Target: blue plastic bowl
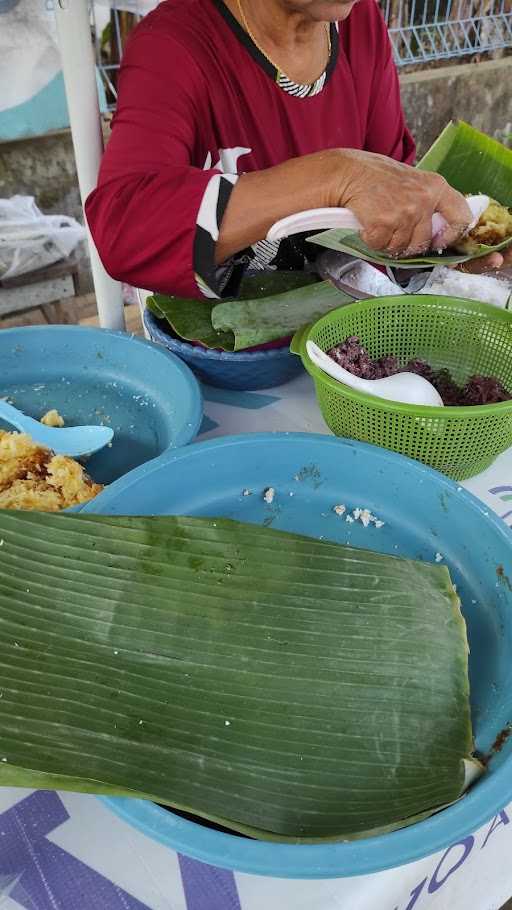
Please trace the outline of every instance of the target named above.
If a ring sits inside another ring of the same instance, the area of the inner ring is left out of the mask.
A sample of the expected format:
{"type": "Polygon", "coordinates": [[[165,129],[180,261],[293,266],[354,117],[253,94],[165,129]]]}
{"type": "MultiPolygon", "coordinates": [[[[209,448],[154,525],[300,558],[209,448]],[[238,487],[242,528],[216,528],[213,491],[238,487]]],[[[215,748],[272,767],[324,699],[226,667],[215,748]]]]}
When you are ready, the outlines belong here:
{"type": "Polygon", "coordinates": [[[120,332],[66,325],[8,329],[0,332],[0,396],[6,396],[23,412],[38,419],[49,409],[57,408],[68,425],[106,423],[114,429],[113,445],[103,449],[88,460],[87,470],[96,482],[107,484],[169,449],[187,445],[196,435],[202,419],[202,397],[199,384],[189,369],[178,358],[149,342],[120,332]]]}
{"type": "Polygon", "coordinates": [[[186,362],[200,379],[209,385],[236,390],[254,390],[275,387],[285,384],[303,370],[301,359],[290,353],[289,345],[278,348],[260,351],[225,352],[202,348],[174,338],[164,330],[164,323],[146,309],[144,315],[144,322],[152,340],[165,347],[186,362]]]}
{"type": "MultiPolygon", "coordinates": [[[[477,748],[485,754],[512,717],[512,660],[512,535],[507,527],[478,500],[444,476],[420,464],[380,448],[330,437],[301,434],[259,434],[216,439],[165,455],[114,484],[104,495],[86,507],[89,512],[115,514],[177,514],[221,516],[259,524],[271,522],[273,527],[433,562],[437,552],[442,554],[460,594],[469,634],[472,715],[477,748]],[[349,525],[332,512],[335,503],[369,508],[386,523],[381,529],[366,529],[359,523],[349,525]],[[262,491],[271,485],[277,492],[272,506],[264,503],[262,491]],[[243,497],[244,488],[254,493],[243,497]]],[[[390,834],[349,843],[317,845],[285,845],[251,840],[217,831],[144,801],[133,799],[106,799],[108,806],[145,835],[204,862],[244,872],[281,877],[326,878],[365,874],[405,864],[438,851],[472,833],[512,799],[512,736],[492,759],[487,772],[462,800],[427,820],[390,834]]]]}

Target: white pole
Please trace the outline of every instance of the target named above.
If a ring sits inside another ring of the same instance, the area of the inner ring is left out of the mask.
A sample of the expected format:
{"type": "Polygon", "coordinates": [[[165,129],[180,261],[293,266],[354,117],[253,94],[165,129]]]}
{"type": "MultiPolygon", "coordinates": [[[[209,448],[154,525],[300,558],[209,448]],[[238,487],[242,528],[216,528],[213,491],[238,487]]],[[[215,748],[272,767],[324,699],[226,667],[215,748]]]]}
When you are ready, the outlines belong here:
{"type": "MultiPolygon", "coordinates": [[[[96,73],[90,26],[88,0],[57,0],[55,5],[58,36],[75,157],[82,204],[95,186],[103,150],[103,141],[96,80],[96,73]]],[[[125,323],[121,285],[109,277],[102,265],[90,234],[88,234],[92,272],[100,324],[104,328],[125,330],[125,323]]]]}

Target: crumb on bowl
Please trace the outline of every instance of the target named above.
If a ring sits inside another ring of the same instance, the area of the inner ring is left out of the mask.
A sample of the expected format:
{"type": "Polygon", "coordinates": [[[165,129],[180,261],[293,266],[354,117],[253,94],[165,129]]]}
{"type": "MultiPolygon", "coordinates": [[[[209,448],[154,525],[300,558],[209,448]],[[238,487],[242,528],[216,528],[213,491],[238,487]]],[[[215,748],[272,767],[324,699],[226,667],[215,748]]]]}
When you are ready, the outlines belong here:
{"type": "Polygon", "coordinates": [[[275,489],[272,487],[268,487],[270,488],[265,489],[263,496],[264,501],[268,504],[272,504],[274,500],[275,496],[275,489]]]}
{"type": "Polygon", "coordinates": [[[346,505],[340,504],[332,506],[332,510],[336,515],[341,516],[345,515],[345,521],[350,524],[356,522],[360,522],[366,529],[372,524],[378,529],[382,528],[385,523],[372,513],[370,509],[358,507],[354,508],[351,514],[347,513],[346,505]]]}
{"type": "Polygon", "coordinates": [[[51,409],[41,418],[40,423],[48,427],[55,428],[60,428],[64,427],[65,421],[56,409],[51,409]]]}

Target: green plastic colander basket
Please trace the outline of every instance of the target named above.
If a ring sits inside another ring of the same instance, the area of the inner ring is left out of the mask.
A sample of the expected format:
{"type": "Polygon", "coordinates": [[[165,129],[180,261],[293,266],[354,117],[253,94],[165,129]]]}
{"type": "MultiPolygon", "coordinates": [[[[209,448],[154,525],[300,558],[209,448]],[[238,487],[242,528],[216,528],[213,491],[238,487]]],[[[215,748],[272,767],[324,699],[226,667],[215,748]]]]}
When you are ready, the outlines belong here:
{"type": "Polygon", "coordinates": [[[360,440],[384,447],[421,461],[457,480],[466,479],[486,469],[500,453],[512,445],[512,401],[489,405],[465,407],[426,407],[387,401],[355,391],[331,378],[314,365],[306,353],[306,342],[310,338],[324,351],[356,334],[373,358],[389,354],[396,355],[402,364],[413,358],[423,358],[436,369],[448,368],[456,381],[462,385],[474,374],[495,376],[512,392],[512,314],[485,304],[456,298],[421,295],[403,295],[361,301],[330,312],[315,323],[298,332],[292,342],[292,351],[301,356],[305,368],[314,379],[319,406],[327,425],[335,435],[360,440]]]}

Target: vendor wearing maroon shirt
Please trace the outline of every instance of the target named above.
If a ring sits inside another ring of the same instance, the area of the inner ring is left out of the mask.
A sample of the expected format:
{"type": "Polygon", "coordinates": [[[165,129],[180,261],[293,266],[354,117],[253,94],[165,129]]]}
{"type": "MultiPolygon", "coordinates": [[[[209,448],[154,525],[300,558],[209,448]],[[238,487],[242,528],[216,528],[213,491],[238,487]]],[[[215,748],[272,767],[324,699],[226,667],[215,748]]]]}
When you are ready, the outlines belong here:
{"type": "MultiPolygon", "coordinates": [[[[444,238],[446,245],[460,235],[471,219],[465,199],[437,175],[413,170],[414,143],[404,121],[397,76],[387,30],[375,0],[166,0],[137,27],[125,54],[119,80],[119,103],[97,188],[86,203],[87,220],[106,270],[115,278],[154,291],[192,297],[235,296],[245,268],[302,268],[307,246],[296,237],[271,245],[263,239],[274,222],[298,211],[327,206],[350,207],[366,230],[362,238],[373,248],[404,255],[427,250],[431,239],[432,214],[440,212],[449,225],[444,238]]],[[[495,256],[487,265],[500,266],[504,259],[495,256]]]]}

